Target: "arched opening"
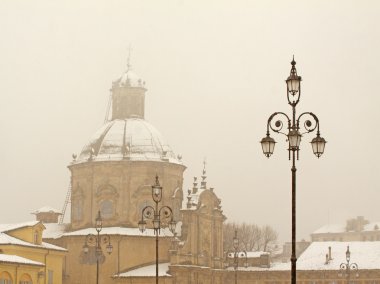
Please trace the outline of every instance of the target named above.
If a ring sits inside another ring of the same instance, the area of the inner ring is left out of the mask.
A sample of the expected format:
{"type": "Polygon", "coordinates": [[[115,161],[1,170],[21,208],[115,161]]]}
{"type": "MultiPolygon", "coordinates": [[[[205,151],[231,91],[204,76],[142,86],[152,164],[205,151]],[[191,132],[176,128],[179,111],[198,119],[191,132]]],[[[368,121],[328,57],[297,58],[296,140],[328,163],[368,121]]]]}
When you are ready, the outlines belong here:
{"type": "Polygon", "coordinates": [[[23,274],[21,278],[20,277],[20,281],[19,284],[33,284],[32,279],[30,275],[25,273],[26,274],[23,274]]]}
{"type": "Polygon", "coordinates": [[[81,199],[76,199],[72,201],[72,217],[73,221],[81,221],[83,217],[83,200],[81,199]]]}
{"type": "Polygon", "coordinates": [[[101,214],[102,218],[107,219],[109,219],[113,217],[114,215],[114,210],[113,201],[111,200],[105,200],[101,202],[100,207],[101,214]]]}
{"type": "Polygon", "coordinates": [[[13,281],[11,276],[8,272],[4,271],[5,272],[1,272],[0,277],[0,284],[13,284],[13,281]]]}

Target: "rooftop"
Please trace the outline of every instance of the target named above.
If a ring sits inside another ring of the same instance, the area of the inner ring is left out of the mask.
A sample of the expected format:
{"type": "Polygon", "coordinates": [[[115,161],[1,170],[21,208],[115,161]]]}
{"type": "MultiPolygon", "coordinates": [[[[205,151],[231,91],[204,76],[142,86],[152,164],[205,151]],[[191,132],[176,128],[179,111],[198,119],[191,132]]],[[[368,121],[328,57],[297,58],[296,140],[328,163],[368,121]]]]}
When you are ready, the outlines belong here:
{"type": "Polygon", "coordinates": [[[42,263],[38,262],[22,257],[15,255],[0,254],[0,262],[10,263],[23,264],[39,266],[46,266],[42,263]]]}
{"type": "MultiPolygon", "coordinates": [[[[130,270],[126,272],[113,276],[116,277],[154,277],[156,272],[156,266],[154,263],[153,265],[149,265],[130,270]]],[[[159,276],[172,276],[166,272],[169,270],[169,263],[160,263],[158,268],[159,274],[159,276]]]]}
{"type": "MultiPolygon", "coordinates": [[[[43,233],[43,238],[51,238],[55,239],[64,236],[85,236],[89,234],[97,234],[96,229],[94,228],[87,228],[79,230],[69,232],[65,232],[65,224],[58,225],[60,224],[46,224],[46,229],[43,233]]],[[[142,234],[138,228],[116,227],[103,227],[100,233],[102,235],[106,234],[109,235],[137,236],[144,237],[155,237],[154,230],[152,229],[146,229],[142,234]]],[[[160,229],[160,237],[172,237],[173,235],[168,228],[160,229]]]]}

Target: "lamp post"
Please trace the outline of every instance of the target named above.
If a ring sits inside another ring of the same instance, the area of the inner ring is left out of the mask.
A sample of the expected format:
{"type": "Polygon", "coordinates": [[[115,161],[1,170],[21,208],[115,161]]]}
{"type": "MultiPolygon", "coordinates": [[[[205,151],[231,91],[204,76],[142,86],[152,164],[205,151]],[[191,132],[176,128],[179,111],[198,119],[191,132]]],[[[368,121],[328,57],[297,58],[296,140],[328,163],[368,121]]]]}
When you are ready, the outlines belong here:
{"type": "Polygon", "coordinates": [[[138,224],[139,228],[142,233],[145,231],[147,223],[146,223],[145,219],[151,219],[152,221],[154,231],[156,238],[156,284],[158,284],[158,261],[159,257],[158,253],[159,243],[158,235],[160,234],[160,229],[163,228],[161,221],[161,219],[171,219],[167,224],[171,232],[174,233],[176,227],[176,223],[173,218],[173,214],[172,209],[168,206],[163,206],[159,208],[158,205],[162,198],[162,188],[160,185],[158,176],[156,175],[155,183],[152,187],[152,196],[154,203],[155,201],[155,206],[153,207],[149,205],[144,207],[142,210],[142,217],[138,224]]]}
{"type": "Polygon", "coordinates": [[[92,234],[88,234],[85,239],[85,243],[83,246],[83,252],[87,255],[89,251],[89,247],[94,247],[95,249],[96,267],[96,284],[100,283],[99,282],[99,265],[100,261],[104,261],[104,256],[103,254],[101,245],[103,244],[107,244],[106,246],[106,250],[108,254],[112,254],[113,247],[110,241],[110,236],[106,235],[101,236],[100,233],[102,230],[102,220],[101,215],[99,210],[98,212],[95,224],[95,228],[97,232],[97,234],[96,235],[92,234]]]}
{"type": "Polygon", "coordinates": [[[288,103],[292,108],[292,113],[290,117],[286,114],[282,112],[275,112],[268,118],[266,136],[260,141],[264,155],[269,158],[273,153],[276,141],[270,136],[270,130],[276,133],[284,134],[287,138],[288,144],[289,160],[292,160],[292,166],[291,170],[292,174],[292,244],[291,267],[291,284],[296,284],[296,228],[296,169],[295,162],[299,157],[300,144],[303,134],[309,133],[316,130],[316,137],[312,139],[311,143],[313,152],[318,158],[323,154],[326,142],[324,138],[320,136],[319,121],[316,115],[311,112],[305,112],[296,117],[296,107],[300,99],[301,93],[301,76],[298,76],[295,66],[294,55],[291,64],[292,65],[290,75],[286,80],[287,88],[287,97],[288,103]],[[287,132],[283,132],[284,123],[283,120],[287,126],[287,132]],[[274,122],[274,118],[278,119],[274,122]],[[305,131],[302,133],[299,131],[305,131]]]}
{"type": "Polygon", "coordinates": [[[355,272],[355,277],[357,277],[359,276],[358,269],[358,265],[355,263],[350,263],[350,253],[349,246],[347,246],[346,257],[346,263],[341,263],[340,266],[340,271],[338,276],[340,277],[345,276],[347,280],[347,284],[351,283],[350,282],[350,278],[352,270],[353,271],[355,272]]]}
{"type": "Polygon", "coordinates": [[[229,264],[228,259],[229,258],[233,255],[234,262],[233,260],[234,274],[235,284],[237,284],[237,272],[239,265],[239,258],[245,258],[245,261],[244,266],[248,268],[247,253],[246,251],[239,251],[239,240],[237,236],[237,229],[235,229],[235,234],[233,240],[233,251],[227,251],[226,254],[226,260],[225,265],[227,268],[229,264]]]}

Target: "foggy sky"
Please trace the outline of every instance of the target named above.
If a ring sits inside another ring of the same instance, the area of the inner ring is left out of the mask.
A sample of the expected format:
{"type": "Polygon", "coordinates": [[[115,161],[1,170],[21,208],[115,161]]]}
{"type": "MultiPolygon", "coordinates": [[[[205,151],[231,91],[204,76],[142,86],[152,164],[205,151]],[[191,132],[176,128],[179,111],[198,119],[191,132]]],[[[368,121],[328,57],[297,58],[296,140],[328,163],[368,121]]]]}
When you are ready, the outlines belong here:
{"type": "Polygon", "coordinates": [[[160,131],[176,153],[180,153],[186,166],[184,190],[191,187],[192,177],[201,175],[203,159],[207,160],[208,183],[222,200],[222,208],[229,221],[251,222],[271,225],[279,231],[281,241],[290,240],[291,208],[291,164],[287,157],[285,137],[273,135],[277,142],[274,155],[268,160],[262,153],[259,142],[265,134],[267,118],[275,111],[291,112],[287,103],[285,80],[289,74],[291,57],[294,53],[298,74],[303,77],[301,100],[297,107],[298,112],[311,111],[319,117],[322,135],[328,142],[325,153],[319,160],[313,155],[310,144],[314,134],[305,135],[301,143],[300,159],[297,163],[297,239],[308,238],[311,232],[328,223],[344,223],[346,219],[361,215],[372,221],[380,221],[379,161],[380,120],[378,88],[380,55],[380,4],[375,1],[140,1],[0,1],[0,120],[1,224],[32,220],[31,212],[46,205],[62,209],[70,178],[68,168],[72,153],[79,153],[88,140],[103,123],[111,85],[126,69],[128,46],[132,46],[131,64],[134,71],[146,81],[146,119],[160,131]]]}

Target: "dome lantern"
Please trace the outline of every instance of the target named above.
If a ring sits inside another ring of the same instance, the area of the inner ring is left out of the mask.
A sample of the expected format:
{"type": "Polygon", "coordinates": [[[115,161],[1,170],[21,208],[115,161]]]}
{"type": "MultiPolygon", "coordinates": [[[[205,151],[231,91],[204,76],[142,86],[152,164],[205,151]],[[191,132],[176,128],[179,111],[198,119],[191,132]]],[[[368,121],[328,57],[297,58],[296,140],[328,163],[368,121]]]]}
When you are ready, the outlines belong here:
{"type": "Polygon", "coordinates": [[[124,119],[134,117],[140,118],[144,119],[145,105],[145,94],[146,90],[145,86],[145,82],[131,70],[131,66],[128,59],[127,69],[120,78],[113,82],[111,90],[112,102],[112,120],[117,119],[124,119]]]}

